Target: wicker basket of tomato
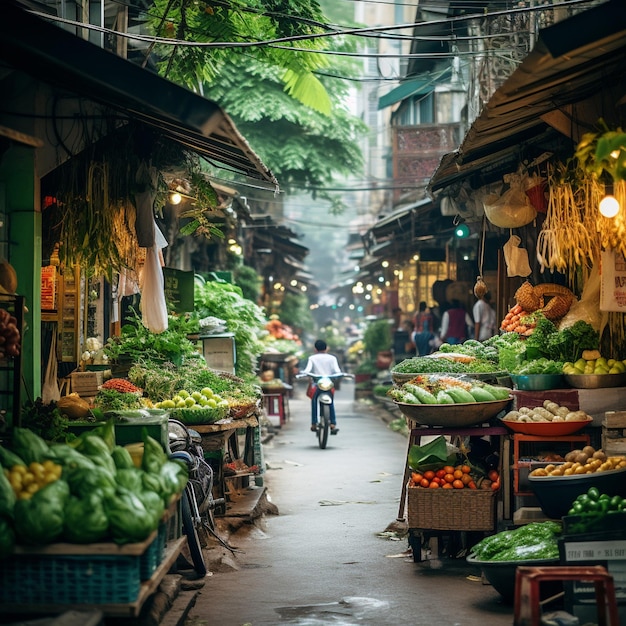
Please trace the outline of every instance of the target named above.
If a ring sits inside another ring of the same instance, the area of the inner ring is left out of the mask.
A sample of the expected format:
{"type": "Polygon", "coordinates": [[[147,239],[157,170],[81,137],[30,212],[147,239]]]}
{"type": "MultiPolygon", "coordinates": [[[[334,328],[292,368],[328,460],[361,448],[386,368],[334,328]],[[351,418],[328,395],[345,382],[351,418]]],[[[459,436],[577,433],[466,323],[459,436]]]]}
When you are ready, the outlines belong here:
{"type": "Polygon", "coordinates": [[[476,476],[471,465],[461,464],[455,466],[447,465],[422,472],[413,470],[407,489],[407,498],[408,526],[412,528],[438,530],[479,531],[492,531],[495,526],[496,493],[500,488],[500,475],[494,468],[485,475],[476,476]]]}

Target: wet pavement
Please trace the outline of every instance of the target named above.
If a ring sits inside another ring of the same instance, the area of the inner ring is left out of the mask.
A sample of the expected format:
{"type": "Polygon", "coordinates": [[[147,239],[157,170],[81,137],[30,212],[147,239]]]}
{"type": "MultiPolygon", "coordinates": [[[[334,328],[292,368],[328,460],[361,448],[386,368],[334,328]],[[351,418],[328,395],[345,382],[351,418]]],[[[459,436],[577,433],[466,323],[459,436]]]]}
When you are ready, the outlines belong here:
{"type": "Polygon", "coordinates": [[[392,626],[511,626],[513,619],[512,609],[491,586],[482,582],[479,571],[463,559],[438,554],[435,541],[423,562],[413,562],[407,538],[394,533],[398,509],[407,442],[404,436],[389,429],[379,411],[354,398],[354,383],[344,381],[336,397],[339,435],[330,437],[327,449],[319,449],[315,435],[309,431],[309,401],[298,387],[289,402],[291,418],[263,448],[267,470],[263,480],[267,493],[278,514],[268,514],[244,526],[227,539],[239,550],[231,559],[232,567],[213,568],[185,622],[185,626],[351,625],[392,626]]]}

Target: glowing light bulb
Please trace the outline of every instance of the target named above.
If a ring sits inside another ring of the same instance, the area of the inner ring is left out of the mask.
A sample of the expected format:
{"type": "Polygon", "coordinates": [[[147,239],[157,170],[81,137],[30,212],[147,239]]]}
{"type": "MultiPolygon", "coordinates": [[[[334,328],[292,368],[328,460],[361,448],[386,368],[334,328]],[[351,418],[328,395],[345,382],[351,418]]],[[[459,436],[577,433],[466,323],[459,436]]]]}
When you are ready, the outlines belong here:
{"type": "Polygon", "coordinates": [[[176,192],[170,194],[170,203],[174,205],[177,205],[181,203],[182,199],[182,197],[180,193],[176,192]]]}
{"type": "Polygon", "coordinates": [[[599,206],[599,210],[602,215],[608,218],[612,218],[616,216],[620,210],[620,206],[618,201],[615,197],[611,195],[607,195],[600,201],[599,206]]]}

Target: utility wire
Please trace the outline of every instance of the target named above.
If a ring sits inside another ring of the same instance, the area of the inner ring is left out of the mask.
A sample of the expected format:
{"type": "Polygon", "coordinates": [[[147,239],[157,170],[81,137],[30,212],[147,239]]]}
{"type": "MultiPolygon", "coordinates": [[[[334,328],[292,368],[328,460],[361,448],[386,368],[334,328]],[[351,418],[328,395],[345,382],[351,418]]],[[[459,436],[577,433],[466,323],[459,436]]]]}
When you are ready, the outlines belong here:
{"type": "MultiPolygon", "coordinates": [[[[363,36],[370,33],[385,33],[389,30],[395,31],[437,25],[452,25],[477,19],[492,18],[507,15],[549,10],[593,2],[593,0],[568,0],[546,6],[521,7],[486,13],[480,13],[458,16],[437,20],[396,25],[377,26],[357,28],[345,28],[341,30],[334,29],[326,32],[297,35],[273,39],[243,42],[200,42],[121,32],[91,24],[63,18],[35,11],[28,12],[45,19],[87,29],[145,42],[158,43],[163,45],[206,48],[239,48],[268,46],[281,47],[277,44],[341,36],[352,35],[363,36]]],[[[290,50],[318,53],[326,51],[304,48],[305,49],[286,47],[290,50]]],[[[367,54],[355,54],[355,56],[372,56],[367,54]]],[[[405,56],[407,55],[391,55],[382,56],[405,56]]]]}

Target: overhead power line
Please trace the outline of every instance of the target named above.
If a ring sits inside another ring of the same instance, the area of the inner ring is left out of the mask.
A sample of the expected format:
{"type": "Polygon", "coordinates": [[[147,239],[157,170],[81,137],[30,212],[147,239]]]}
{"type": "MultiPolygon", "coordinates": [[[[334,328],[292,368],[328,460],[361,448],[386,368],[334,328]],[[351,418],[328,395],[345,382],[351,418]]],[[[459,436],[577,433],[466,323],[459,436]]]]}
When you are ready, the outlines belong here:
{"type": "MultiPolygon", "coordinates": [[[[404,30],[436,25],[453,25],[471,20],[480,19],[531,12],[550,10],[590,3],[594,0],[567,0],[556,4],[525,7],[521,7],[486,13],[475,13],[436,20],[393,25],[352,28],[333,28],[324,32],[307,34],[264,40],[240,42],[199,42],[116,31],[104,27],[59,17],[35,11],[30,12],[44,19],[135,40],[149,43],[182,47],[215,48],[241,48],[270,46],[279,47],[278,44],[351,35],[358,36],[365,36],[372,33],[380,33],[388,35],[388,31],[404,30]]],[[[302,48],[285,47],[289,50],[326,54],[330,51],[302,48]]],[[[334,53],[361,57],[378,56],[365,53],[334,53]]],[[[395,54],[377,55],[379,56],[390,57],[406,57],[410,55],[395,54]]],[[[410,39],[415,39],[415,35],[410,39]]]]}

